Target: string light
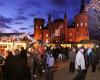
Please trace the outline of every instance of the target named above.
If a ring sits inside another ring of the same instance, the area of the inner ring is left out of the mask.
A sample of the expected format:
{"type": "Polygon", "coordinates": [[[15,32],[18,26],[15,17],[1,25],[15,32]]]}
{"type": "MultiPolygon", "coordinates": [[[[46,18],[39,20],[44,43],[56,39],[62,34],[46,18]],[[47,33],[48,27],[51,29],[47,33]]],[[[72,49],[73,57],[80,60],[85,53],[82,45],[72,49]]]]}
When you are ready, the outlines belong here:
{"type": "Polygon", "coordinates": [[[0,37],[0,42],[26,42],[31,43],[29,42],[34,42],[35,40],[27,34],[23,34],[18,36],[13,35],[15,36],[11,36],[7,37],[7,36],[0,37]]]}
{"type": "Polygon", "coordinates": [[[100,33],[100,0],[91,0],[88,6],[86,7],[85,11],[88,15],[89,17],[89,23],[90,33],[91,37],[100,39],[99,35],[100,33]],[[93,35],[92,36],[92,34],[93,34],[93,35]]]}

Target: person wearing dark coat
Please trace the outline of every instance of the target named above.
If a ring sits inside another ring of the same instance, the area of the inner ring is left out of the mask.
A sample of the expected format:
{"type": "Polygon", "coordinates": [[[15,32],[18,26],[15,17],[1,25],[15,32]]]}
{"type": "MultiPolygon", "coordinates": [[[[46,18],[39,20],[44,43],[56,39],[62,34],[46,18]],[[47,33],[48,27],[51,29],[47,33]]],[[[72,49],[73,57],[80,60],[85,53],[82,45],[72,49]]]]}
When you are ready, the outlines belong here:
{"type": "Polygon", "coordinates": [[[21,51],[22,52],[18,55],[13,56],[12,58],[7,61],[7,63],[5,63],[5,69],[4,76],[4,80],[31,80],[31,76],[29,68],[27,64],[27,51],[22,48],[21,51]]]}
{"type": "Polygon", "coordinates": [[[70,63],[69,66],[69,72],[72,72],[72,74],[75,70],[75,64],[76,52],[76,48],[74,47],[73,46],[70,52],[69,50],[69,55],[68,55],[70,63]]]}
{"type": "Polygon", "coordinates": [[[97,61],[96,56],[93,50],[92,51],[89,55],[89,58],[92,69],[92,72],[95,72],[96,70],[96,65],[97,61]]]}
{"type": "MultiPolygon", "coordinates": [[[[5,61],[6,64],[10,58],[11,59],[13,56],[13,55],[11,51],[7,51],[7,55],[4,61],[5,61]]],[[[3,71],[5,71],[5,65],[2,65],[2,71],[4,73],[3,71]]]]}
{"type": "Polygon", "coordinates": [[[3,80],[3,73],[2,66],[4,62],[4,57],[0,55],[0,80],[3,80]]]}
{"type": "Polygon", "coordinates": [[[60,51],[57,45],[52,49],[52,54],[55,60],[55,63],[57,63],[57,59],[59,54],[59,50],[60,51]]]}
{"type": "Polygon", "coordinates": [[[11,51],[6,52],[8,53],[6,57],[5,62],[7,62],[11,57],[12,59],[13,55],[11,51]]]}

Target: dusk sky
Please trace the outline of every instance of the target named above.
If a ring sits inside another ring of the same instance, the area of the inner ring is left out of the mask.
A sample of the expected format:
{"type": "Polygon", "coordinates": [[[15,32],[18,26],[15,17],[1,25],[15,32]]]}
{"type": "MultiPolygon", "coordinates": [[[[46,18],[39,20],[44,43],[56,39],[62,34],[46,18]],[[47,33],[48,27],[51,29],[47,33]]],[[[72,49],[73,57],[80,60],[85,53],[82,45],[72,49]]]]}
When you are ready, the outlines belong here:
{"type": "MultiPolygon", "coordinates": [[[[47,22],[48,14],[51,13],[52,19],[61,18],[65,17],[64,16],[65,11],[66,11],[69,23],[73,22],[72,21],[74,16],[78,14],[80,9],[80,1],[82,0],[0,0],[0,32],[5,32],[9,33],[16,32],[24,32],[28,33],[33,34],[34,25],[33,22],[34,18],[36,18],[40,17],[45,19],[47,24],[47,22]]],[[[90,0],[85,0],[87,4],[90,0]]]]}

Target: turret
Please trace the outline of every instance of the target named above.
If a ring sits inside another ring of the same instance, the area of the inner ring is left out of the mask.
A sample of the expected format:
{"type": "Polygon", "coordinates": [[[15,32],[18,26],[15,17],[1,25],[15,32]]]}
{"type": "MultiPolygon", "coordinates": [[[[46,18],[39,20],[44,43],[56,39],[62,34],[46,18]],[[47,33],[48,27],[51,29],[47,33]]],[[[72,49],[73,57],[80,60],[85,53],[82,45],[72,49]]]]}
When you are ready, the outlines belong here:
{"type": "Polygon", "coordinates": [[[48,24],[52,23],[51,22],[51,16],[49,12],[48,20],[48,24]]]}
{"type": "Polygon", "coordinates": [[[64,18],[64,28],[65,32],[64,30],[65,36],[65,41],[67,41],[67,16],[65,11],[64,18]]]}
{"type": "Polygon", "coordinates": [[[80,9],[80,13],[83,13],[85,8],[85,0],[81,0],[80,9]]]}

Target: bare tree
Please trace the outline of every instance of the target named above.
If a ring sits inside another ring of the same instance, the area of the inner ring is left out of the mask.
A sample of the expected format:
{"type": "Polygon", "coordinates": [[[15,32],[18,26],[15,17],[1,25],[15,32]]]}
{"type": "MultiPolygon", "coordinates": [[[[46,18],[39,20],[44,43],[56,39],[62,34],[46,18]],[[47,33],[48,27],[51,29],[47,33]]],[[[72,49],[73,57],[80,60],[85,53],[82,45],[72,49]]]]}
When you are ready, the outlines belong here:
{"type": "Polygon", "coordinates": [[[90,36],[93,38],[100,39],[100,0],[91,0],[89,4],[86,8],[86,11],[89,17],[89,24],[90,36]]]}

